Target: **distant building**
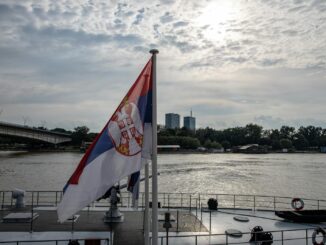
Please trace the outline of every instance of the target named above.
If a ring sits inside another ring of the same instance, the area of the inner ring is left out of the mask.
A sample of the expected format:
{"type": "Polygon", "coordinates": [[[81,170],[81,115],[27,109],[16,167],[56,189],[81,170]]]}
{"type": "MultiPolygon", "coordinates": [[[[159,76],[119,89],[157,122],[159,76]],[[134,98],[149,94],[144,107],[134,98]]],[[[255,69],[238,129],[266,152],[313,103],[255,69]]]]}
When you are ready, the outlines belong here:
{"type": "Polygon", "coordinates": [[[196,127],[196,121],[195,117],[192,116],[192,112],[191,110],[190,116],[185,116],[184,119],[184,127],[190,130],[191,130],[195,131],[196,127]]]}
{"type": "Polygon", "coordinates": [[[180,115],[178,114],[172,113],[168,113],[166,114],[165,115],[165,127],[169,129],[181,128],[180,127],[180,115]]]}
{"type": "Polygon", "coordinates": [[[158,152],[159,151],[178,151],[180,149],[180,145],[157,145],[158,152]]]}
{"type": "Polygon", "coordinates": [[[234,148],[233,151],[233,152],[244,153],[268,153],[268,150],[266,146],[262,146],[257,144],[249,144],[247,145],[239,146],[234,148]]]}

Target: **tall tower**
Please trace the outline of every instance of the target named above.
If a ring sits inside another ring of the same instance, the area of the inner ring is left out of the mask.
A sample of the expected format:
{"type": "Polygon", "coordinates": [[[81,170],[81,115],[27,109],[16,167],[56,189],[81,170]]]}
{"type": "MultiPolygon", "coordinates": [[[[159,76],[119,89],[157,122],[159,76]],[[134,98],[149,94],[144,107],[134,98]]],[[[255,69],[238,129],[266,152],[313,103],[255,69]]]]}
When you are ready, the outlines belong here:
{"type": "Polygon", "coordinates": [[[195,131],[196,129],[196,118],[192,116],[193,112],[192,114],[192,110],[191,108],[190,115],[191,116],[185,116],[184,119],[184,127],[190,130],[191,130],[195,131]]]}
{"type": "Polygon", "coordinates": [[[180,115],[178,114],[172,113],[168,113],[166,114],[165,115],[165,127],[169,129],[173,129],[180,128],[180,115]]]}

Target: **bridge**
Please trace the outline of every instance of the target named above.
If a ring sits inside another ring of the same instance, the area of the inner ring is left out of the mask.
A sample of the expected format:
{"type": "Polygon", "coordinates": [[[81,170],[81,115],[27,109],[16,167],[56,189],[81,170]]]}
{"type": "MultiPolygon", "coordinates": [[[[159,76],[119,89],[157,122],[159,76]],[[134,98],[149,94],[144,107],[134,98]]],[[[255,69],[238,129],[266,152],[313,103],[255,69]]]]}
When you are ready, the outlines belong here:
{"type": "Polygon", "coordinates": [[[0,135],[6,136],[10,136],[26,138],[45,142],[53,144],[58,144],[71,141],[71,136],[68,134],[61,133],[45,130],[38,129],[26,126],[15,124],[3,122],[0,122],[0,135]]]}

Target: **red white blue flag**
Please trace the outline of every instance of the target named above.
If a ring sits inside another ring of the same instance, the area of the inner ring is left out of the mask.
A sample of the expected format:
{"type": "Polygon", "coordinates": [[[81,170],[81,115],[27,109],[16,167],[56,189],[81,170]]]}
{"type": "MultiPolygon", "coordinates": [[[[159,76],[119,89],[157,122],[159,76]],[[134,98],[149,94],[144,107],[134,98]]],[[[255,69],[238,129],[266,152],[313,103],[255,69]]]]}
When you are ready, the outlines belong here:
{"type": "Polygon", "coordinates": [[[139,198],[139,194],[140,176],[140,171],[138,171],[129,176],[127,186],[127,190],[132,193],[132,206],[135,208],[139,207],[137,202],[139,198]]]}
{"type": "Polygon", "coordinates": [[[152,145],[152,59],[150,59],[133,85],[103,129],[86,152],[75,171],[64,188],[64,193],[63,198],[57,209],[59,221],[63,222],[85,207],[105,194],[107,190],[120,180],[140,170],[144,162],[151,159],[152,145]]]}

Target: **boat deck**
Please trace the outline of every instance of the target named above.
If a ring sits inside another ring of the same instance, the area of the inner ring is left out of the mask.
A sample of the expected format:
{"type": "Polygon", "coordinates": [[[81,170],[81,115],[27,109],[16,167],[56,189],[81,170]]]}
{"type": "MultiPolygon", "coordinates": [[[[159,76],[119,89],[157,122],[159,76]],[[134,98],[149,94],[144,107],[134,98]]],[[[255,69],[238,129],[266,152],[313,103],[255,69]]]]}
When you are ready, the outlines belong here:
{"type": "MultiPolygon", "coordinates": [[[[274,242],[273,245],[301,245],[312,244],[312,235],[315,229],[322,226],[325,230],[326,223],[319,223],[315,224],[307,223],[294,223],[283,219],[276,216],[273,211],[232,209],[220,209],[217,211],[198,213],[198,218],[201,219],[203,224],[211,232],[205,233],[192,233],[188,232],[178,233],[170,233],[169,242],[172,244],[180,245],[187,244],[212,244],[216,245],[221,244],[250,244],[249,241],[251,236],[250,231],[256,226],[261,226],[264,231],[272,233],[274,242]],[[236,229],[242,233],[242,237],[234,237],[224,234],[227,229],[236,229]],[[239,222],[233,218],[237,216],[246,217],[250,220],[247,222],[239,222]]],[[[165,245],[165,234],[161,233],[159,237],[162,245],[162,241],[165,245]]],[[[322,240],[322,237],[317,237],[318,242],[322,240]]],[[[191,213],[195,215],[195,211],[191,213]]]]}
{"type": "MultiPolygon", "coordinates": [[[[278,244],[297,245],[304,244],[312,244],[312,235],[315,229],[319,227],[326,228],[326,223],[294,223],[275,216],[274,211],[266,210],[234,209],[230,208],[226,208],[215,211],[210,211],[206,209],[165,209],[161,208],[158,213],[162,215],[166,212],[170,212],[175,219],[172,223],[172,227],[169,232],[169,243],[178,245],[191,244],[248,244],[251,236],[250,231],[256,226],[260,226],[267,232],[271,232],[274,240],[273,245],[278,244]],[[241,237],[233,237],[225,234],[227,229],[236,229],[241,233],[241,237]],[[241,222],[234,219],[235,216],[246,217],[249,222],[241,222]]],[[[128,208],[119,208],[124,215],[124,221],[120,223],[104,223],[103,219],[108,207],[92,207],[84,210],[78,213],[79,217],[75,223],[68,221],[62,224],[57,221],[56,207],[35,207],[33,212],[39,215],[32,223],[6,223],[0,222],[0,243],[7,241],[35,241],[27,243],[23,242],[24,245],[37,244],[66,244],[71,239],[102,239],[101,244],[112,244],[106,241],[113,241],[113,244],[126,245],[133,244],[144,244],[143,229],[144,210],[135,210],[128,208]],[[44,243],[38,242],[41,240],[54,240],[53,243],[46,242],[44,243]],[[64,241],[58,242],[58,240],[66,239],[64,241]]],[[[16,212],[30,212],[30,207],[23,209],[3,209],[0,213],[0,218],[4,217],[8,214],[16,212]]],[[[159,244],[166,244],[166,233],[163,227],[163,221],[159,221],[159,244]]],[[[317,238],[318,242],[322,240],[319,234],[317,238]]]]}
{"type": "MultiPolygon", "coordinates": [[[[85,210],[78,213],[79,216],[76,222],[66,222],[62,224],[57,221],[57,214],[54,207],[35,207],[33,212],[39,215],[33,222],[33,224],[29,223],[0,223],[0,241],[7,241],[9,237],[14,237],[18,240],[26,240],[26,232],[29,233],[32,229],[33,233],[39,234],[53,232],[68,232],[76,234],[83,232],[91,232],[88,238],[93,238],[99,234],[102,236],[98,237],[103,239],[103,232],[107,232],[107,237],[109,239],[112,231],[114,244],[120,244],[124,245],[135,244],[144,244],[143,231],[143,217],[144,213],[142,210],[136,211],[129,208],[123,209],[122,207],[121,211],[124,215],[124,221],[120,223],[104,223],[103,219],[105,211],[107,211],[107,208],[92,208],[89,210],[85,210]]],[[[188,211],[171,211],[169,212],[176,218],[178,217],[179,223],[177,227],[176,222],[172,222],[173,226],[170,231],[189,232],[206,232],[208,231],[198,218],[193,214],[188,211]]],[[[1,211],[1,218],[5,217],[7,214],[17,212],[30,212],[29,208],[17,210],[18,209],[4,210],[1,211]]],[[[159,229],[160,232],[166,231],[163,227],[163,222],[160,222],[159,229]]],[[[167,210],[160,210],[160,214],[164,214],[167,210]]],[[[83,235],[82,239],[86,239],[83,235]]]]}

